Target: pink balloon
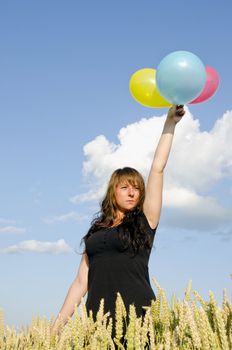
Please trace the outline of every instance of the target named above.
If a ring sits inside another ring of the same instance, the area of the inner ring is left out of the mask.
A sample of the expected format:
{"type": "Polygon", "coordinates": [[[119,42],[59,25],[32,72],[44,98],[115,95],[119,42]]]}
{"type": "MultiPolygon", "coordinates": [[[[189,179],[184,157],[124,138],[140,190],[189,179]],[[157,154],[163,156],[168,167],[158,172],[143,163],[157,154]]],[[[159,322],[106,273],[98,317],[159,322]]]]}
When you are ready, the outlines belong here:
{"type": "Polygon", "coordinates": [[[195,104],[200,103],[207,100],[211,97],[213,96],[217,89],[219,84],[219,76],[216,70],[213,68],[209,66],[207,66],[205,67],[206,71],[206,82],[204,87],[202,91],[198,97],[189,103],[191,104],[195,104]]]}

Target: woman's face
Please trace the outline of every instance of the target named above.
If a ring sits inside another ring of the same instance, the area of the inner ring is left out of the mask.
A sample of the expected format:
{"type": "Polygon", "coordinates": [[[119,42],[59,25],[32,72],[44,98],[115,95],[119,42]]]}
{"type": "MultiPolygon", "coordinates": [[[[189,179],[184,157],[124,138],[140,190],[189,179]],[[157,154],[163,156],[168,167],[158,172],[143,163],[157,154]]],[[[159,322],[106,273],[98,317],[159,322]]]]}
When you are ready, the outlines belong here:
{"type": "Polygon", "coordinates": [[[139,201],[140,197],[140,191],[139,187],[135,184],[135,185],[130,184],[127,180],[123,180],[116,186],[115,193],[115,197],[117,205],[119,210],[123,212],[134,209],[137,205],[139,201]]]}

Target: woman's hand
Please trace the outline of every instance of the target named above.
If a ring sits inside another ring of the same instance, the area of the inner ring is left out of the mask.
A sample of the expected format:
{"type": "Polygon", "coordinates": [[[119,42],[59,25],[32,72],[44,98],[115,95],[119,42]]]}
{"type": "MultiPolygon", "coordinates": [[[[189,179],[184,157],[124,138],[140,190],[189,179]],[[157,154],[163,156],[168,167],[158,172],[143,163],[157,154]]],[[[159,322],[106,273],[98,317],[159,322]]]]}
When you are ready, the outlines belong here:
{"type": "Polygon", "coordinates": [[[174,105],[169,109],[167,119],[171,120],[175,122],[175,124],[179,122],[181,120],[185,113],[184,106],[182,105],[174,105]]]}
{"type": "Polygon", "coordinates": [[[58,339],[60,339],[62,332],[62,331],[64,324],[62,322],[60,318],[58,318],[53,324],[50,328],[50,336],[53,337],[59,336],[58,337],[58,339]]]}

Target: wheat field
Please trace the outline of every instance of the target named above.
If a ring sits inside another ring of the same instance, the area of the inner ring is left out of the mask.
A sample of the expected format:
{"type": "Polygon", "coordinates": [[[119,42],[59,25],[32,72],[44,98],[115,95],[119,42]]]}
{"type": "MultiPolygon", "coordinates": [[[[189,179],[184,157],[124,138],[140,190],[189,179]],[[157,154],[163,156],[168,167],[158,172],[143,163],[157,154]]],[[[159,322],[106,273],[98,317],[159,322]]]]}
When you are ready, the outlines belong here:
{"type": "Polygon", "coordinates": [[[137,317],[134,304],[129,306],[129,323],[126,322],[126,310],[121,295],[117,292],[116,307],[116,313],[115,336],[112,340],[112,319],[109,313],[104,313],[104,299],[101,300],[97,315],[96,322],[94,322],[91,311],[88,317],[83,297],[79,306],[75,308],[74,314],[58,334],[51,333],[51,329],[54,319],[53,315],[50,319],[33,317],[31,324],[18,330],[4,324],[4,311],[0,310],[0,350],[18,349],[23,350],[56,349],[60,350],[89,349],[93,350],[116,349],[146,349],[163,350],[190,349],[215,350],[219,349],[228,350],[232,349],[232,304],[228,299],[226,289],[223,290],[223,299],[222,306],[217,305],[213,292],[209,290],[209,300],[205,301],[196,291],[192,291],[192,281],[188,283],[183,300],[177,299],[174,294],[169,303],[164,291],[153,277],[157,289],[156,300],[151,302],[151,306],[146,308],[145,317],[137,317]]]}

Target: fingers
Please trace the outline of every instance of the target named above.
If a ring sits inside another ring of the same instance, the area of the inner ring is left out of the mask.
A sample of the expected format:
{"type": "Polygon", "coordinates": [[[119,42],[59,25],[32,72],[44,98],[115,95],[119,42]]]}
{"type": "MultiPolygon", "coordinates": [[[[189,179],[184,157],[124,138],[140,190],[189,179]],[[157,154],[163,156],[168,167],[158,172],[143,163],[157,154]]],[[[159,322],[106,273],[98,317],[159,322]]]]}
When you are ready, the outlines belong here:
{"type": "Polygon", "coordinates": [[[182,105],[176,105],[176,109],[175,112],[176,116],[178,116],[182,117],[185,113],[184,106],[182,105]]]}

